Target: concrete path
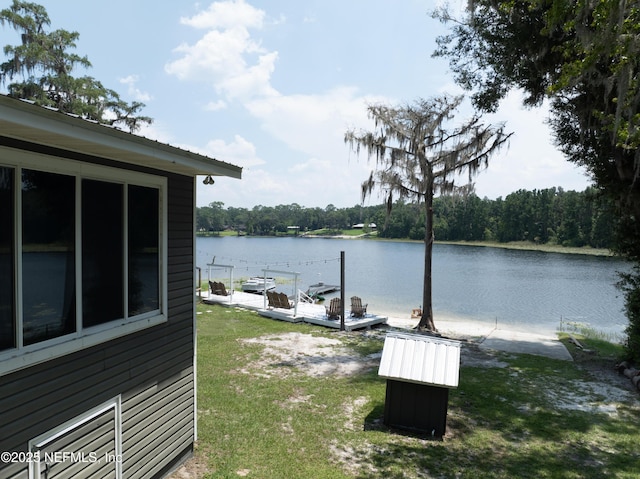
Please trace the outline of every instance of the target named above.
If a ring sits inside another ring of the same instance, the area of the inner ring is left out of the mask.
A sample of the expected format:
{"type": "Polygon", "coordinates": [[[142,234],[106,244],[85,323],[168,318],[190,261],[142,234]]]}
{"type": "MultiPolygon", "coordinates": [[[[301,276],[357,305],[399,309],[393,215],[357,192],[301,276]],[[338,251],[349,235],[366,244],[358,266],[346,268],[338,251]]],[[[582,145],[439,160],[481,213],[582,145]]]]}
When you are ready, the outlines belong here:
{"type": "Polygon", "coordinates": [[[572,357],[563,343],[558,340],[556,336],[501,329],[494,329],[490,334],[479,341],[480,348],[484,348],[514,353],[530,354],[544,356],[550,358],[573,361],[572,357]]]}

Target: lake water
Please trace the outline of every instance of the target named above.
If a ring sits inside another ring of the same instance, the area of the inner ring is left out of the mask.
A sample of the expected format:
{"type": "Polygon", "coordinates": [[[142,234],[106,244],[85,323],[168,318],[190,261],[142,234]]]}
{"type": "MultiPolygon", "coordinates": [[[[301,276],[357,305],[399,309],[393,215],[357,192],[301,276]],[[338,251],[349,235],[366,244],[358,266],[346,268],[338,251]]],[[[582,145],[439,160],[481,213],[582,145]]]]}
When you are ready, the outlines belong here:
{"type": "MultiPolygon", "coordinates": [[[[526,251],[459,245],[435,244],[433,250],[433,310],[437,328],[439,317],[481,321],[521,329],[555,331],[562,321],[577,321],[604,333],[621,334],[627,325],[622,294],[615,286],[619,271],[629,271],[628,264],[616,258],[526,251]]],[[[300,273],[299,288],[305,291],[310,284],[322,281],[328,284],[340,284],[340,252],[345,251],[345,296],[359,295],[367,303],[369,312],[408,319],[412,309],[421,307],[424,254],[424,245],[420,243],[314,238],[198,237],[196,241],[197,256],[196,263],[202,270],[203,278],[229,279],[229,272],[221,269],[207,270],[215,255],[215,264],[234,265],[234,280],[263,274],[264,268],[300,273]]],[[[278,291],[294,294],[293,282],[283,274],[269,273],[280,278],[278,291]]]]}

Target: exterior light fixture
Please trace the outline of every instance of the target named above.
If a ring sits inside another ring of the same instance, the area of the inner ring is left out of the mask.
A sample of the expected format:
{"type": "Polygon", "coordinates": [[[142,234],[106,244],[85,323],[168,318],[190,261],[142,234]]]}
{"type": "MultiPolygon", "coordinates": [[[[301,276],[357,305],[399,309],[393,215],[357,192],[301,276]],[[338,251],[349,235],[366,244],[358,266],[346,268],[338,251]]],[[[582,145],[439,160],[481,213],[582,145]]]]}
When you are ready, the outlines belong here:
{"type": "Polygon", "coordinates": [[[215,182],[212,177],[211,175],[207,175],[207,177],[203,180],[203,184],[208,185],[213,185],[215,182]]]}

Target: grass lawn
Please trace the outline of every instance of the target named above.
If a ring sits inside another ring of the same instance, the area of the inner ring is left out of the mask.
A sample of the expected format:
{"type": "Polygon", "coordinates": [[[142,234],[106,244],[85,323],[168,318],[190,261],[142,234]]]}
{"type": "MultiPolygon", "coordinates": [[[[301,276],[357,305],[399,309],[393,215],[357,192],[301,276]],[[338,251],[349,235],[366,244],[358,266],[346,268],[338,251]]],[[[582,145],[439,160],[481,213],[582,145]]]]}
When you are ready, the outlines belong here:
{"type": "Polygon", "coordinates": [[[628,390],[624,381],[596,364],[554,360],[533,356],[495,353],[491,355],[471,344],[464,344],[459,388],[450,391],[447,433],[442,441],[389,430],[382,424],[386,384],[377,374],[376,354],[382,351],[385,329],[347,333],[264,318],[252,312],[219,306],[198,305],[198,437],[195,459],[204,478],[321,479],[326,478],[637,478],[640,471],[640,404],[637,393],[628,390]],[[276,353],[286,340],[293,343],[314,340],[322,347],[315,349],[301,349],[283,357],[276,353]],[[355,359],[362,368],[349,370],[355,359]],[[611,390],[620,391],[612,399],[611,390]]]}

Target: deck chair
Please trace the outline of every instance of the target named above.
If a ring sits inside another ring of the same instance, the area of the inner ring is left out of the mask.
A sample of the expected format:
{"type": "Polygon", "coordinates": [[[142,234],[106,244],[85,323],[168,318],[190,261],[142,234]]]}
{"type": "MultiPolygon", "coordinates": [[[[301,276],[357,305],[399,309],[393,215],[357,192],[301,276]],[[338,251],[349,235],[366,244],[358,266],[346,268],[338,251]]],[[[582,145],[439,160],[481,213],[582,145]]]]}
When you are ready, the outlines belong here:
{"type": "Polygon", "coordinates": [[[209,281],[209,285],[211,294],[215,295],[219,295],[219,287],[217,282],[213,281],[209,281]]]}
{"type": "Polygon", "coordinates": [[[367,311],[367,304],[363,305],[361,298],[357,296],[353,296],[351,299],[351,316],[361,318],[365,316],[367,311]]]}
{"type": "Polygon", "coordinates": [[[225,285],[221,282],[209,281],[210,288],[211,292],[211,294],[223,296],[227,296],[228,294],[225,285]]]}
{"type": "Polygon", "coordinates": [[[218,287],[219,295],[226,296],[229,294],[227,291],[225,286],[224,283],[220,282],[218,282],[218,287]]]}
{"type": "Polygon", "coordinates": [[[288,298],[286,294],[281,292],[282,293],[275,293],[279,298],[279,302],[280,306],[278,307],[285,309],[291,309],[292,305],[288,298]]]}
{"type": "Polygon", "coordinates": [[[277,293],[276,293],[272,291],[267,291],[266,293],[268,301],[268,304],[270,308],[278,308],[280,303],[280,299],[277,293]]]}
{"type": "Polygon", "coordinates": [[[328,307],[325,306],[326,312],[328,319],[339,319],[341,312],[341,303],[340,298],[332,298],[328,307]]]}

